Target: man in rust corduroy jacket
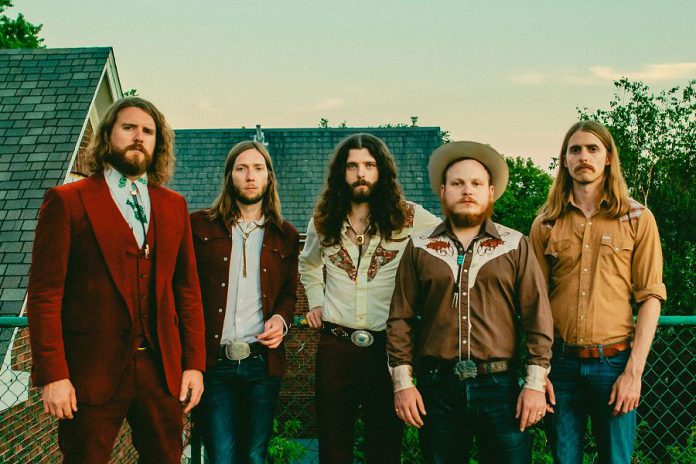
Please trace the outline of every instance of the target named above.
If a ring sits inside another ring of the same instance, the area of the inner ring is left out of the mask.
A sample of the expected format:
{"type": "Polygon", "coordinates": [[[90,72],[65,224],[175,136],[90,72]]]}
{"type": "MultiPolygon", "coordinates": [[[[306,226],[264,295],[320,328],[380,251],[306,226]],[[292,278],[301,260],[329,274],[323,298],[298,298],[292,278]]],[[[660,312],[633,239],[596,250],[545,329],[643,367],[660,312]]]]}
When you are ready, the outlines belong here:
{"type": "Polygon", "coordinates": [[[281,377],[285,370],[283,338],[291,324],[296,300],[299,235],[290,223],[282,219],[271,158],[263,144],[253,141],[245,141],[232,148],[227,158],[221,193],[210,208],[193,214],[191,219],[206,325],[207,368],[205,379],[206,390],[196,417],[211,464],[238,462],[265,464],[267,444],[270,438],[281,377]]]}

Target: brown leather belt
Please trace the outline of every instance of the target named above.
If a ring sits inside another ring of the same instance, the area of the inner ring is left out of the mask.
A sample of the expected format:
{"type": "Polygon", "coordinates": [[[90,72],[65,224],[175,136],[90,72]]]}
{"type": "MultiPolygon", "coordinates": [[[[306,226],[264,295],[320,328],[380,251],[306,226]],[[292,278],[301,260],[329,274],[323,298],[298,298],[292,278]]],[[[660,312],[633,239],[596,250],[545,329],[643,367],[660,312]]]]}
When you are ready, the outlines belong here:
{"type": "Polygon", "coordinates": [[[555,343],[554,350],[564,356],[576,358],[587,359],[605,357],[612,357],[623,351],[627,350],[631,348],[631,343],[628,341],[619,342],[611,344],[588,346],[579,346],[569,345],[561,341],[555,343]]]}
{"type": "MultiPolygon", "coordinates": [[[[508,360],[489,361],[488,362],[476,361],[476,367],[478,375],[484,375],[510,371],[516,364],[508,360]]],[[[440,370],[448,374],[452,373],[457,361],[446,360],[430,357],[423,357],[418,362],[418,369],[430,370],[435,369],[440,370]]]]}

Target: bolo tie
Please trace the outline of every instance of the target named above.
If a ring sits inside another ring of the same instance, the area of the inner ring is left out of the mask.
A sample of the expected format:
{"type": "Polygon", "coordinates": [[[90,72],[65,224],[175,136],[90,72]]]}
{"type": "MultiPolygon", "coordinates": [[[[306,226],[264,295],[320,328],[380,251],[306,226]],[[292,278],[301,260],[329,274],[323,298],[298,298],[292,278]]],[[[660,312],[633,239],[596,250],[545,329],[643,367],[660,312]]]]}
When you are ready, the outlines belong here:
{"type": "Polygon", "coordinates": [[[147,220],[143,206],[139,204],[137,196],[138,191],[136,186],[132,181],[130,195],[132,196],[133,202],[127,200],[127,204],[132,208],[135,217],[140,223],[142,228],[143,234],[143,244],[142,251],[146,259],[149,258],[150,253],[149,246],[147,242],[147,236],[145,228],[145,224],[147,220]]]}
{"type": "MultiPolygon", "coordinates": [[[[454,368],[454,372],[460,380],[464,380],[468,378],[475,378],[477,374],[477,367],[475,362],[471,358],[471,330],[470,307],[469,291],[467,291],[467,339],[470,341],[467,344],[467,360],[462,360],[462,354],[461,343],[458,343],[459,347],[458,352],[458,361],[454,368]]],[[[452,309],[458,310],[459,341],[461,340],[462,328],[461,302],[460,295],[460,286],[463,285],[462,280],[462,275],[465,251],[459,242],[455,242],[458,252],[457,258],[458,270],[457,279],[454,286],[454,293],[452,303],[452,309]]]]}
{"type": "MultiPolygon", "coordinates": [[[[356,237],[356,242],[358,246],[359,250],[358,260],[356,269],[360,269],[360,264],[363,252],[362,248],[365,243],[365,239],[366,233],[370,226],[369,221],[362,233],[359,234],[353,226],[348,215],[347,217],[348,226],[355,235],[356,237]]],[[[356,284],[357,282],[357,272],[356,274],[356,284]]]]}
{"type": "Polygon", "coordinates": [[[239,228],[242,236],[243,244],[243,277],[246,278],[247,276],[247,266],[246,247],[247,241],[251,233],[259,227],[258,223],[254,221],[249,229],[245,229],[242,225],[241,221],[237,221],[237,225],[239,228]]]}

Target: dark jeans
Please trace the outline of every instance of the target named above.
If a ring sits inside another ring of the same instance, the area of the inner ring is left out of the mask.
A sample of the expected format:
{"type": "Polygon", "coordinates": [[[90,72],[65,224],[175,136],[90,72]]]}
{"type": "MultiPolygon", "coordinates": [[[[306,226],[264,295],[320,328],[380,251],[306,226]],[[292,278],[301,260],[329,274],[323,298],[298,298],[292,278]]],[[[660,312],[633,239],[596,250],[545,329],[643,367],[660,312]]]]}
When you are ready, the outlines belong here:
{"type": "Polygon", "coordinates": [[[550,377],[555,393],[556,399],[555,414],[546,415],[547,432],[556,463],[574,464],[583,462],[583,444],[588,416],[592,423],[592,431],[597,442],[599,463],[629,463],[634,446],[636,423],[636,411],[612,417],[613,406],[608,404],[611,390],[617,378],[624,370],[630,354],[630,349],[613,356],[594,359],[582,359],[565,357],[560,353],[554,353],[550,377]]]}
{"type": "Polygon", "coordinates": [[[277,398],[280,387],[281,377],[268,377],[266,370],[266,362],[262,354],[241,361],[219,360],[216,365],[204,374],[205,389],[200,404],[196,410],[195,422],[200,429],[209,464],[265,464],[268,443],[271,436],[277,398]]]}
{"type": "Polygon", "coordinates": [[[420,368],[417,376],[417,387],[423,398],[426,413],[420,436],[426,462],[436,464],[469,463],[470,451],[475,437],[479,454],[479,463],[531,463],[531,450],[528,432],[519,432],[519,420],[515,418],[516,403],[520,389],[516,375],[509,372],[480,375],[473,379],[459,380],[450,368],[420,368]]]}
{"type": "Polygon", "coordinates": [[[364,424],[365,459],[368,464],[399,464],[403,425],[394,412],[393,388],[387,365],[386,346],[386,336],[377,336],[373,345],[363,348],[356,346],[350,341],[322,332],[317,352],[316,375],[316,405],[319,445],[319,456],[321,464],[351,464],[353,460],[353,451],[356,417],[361,405],[364,424]]]}

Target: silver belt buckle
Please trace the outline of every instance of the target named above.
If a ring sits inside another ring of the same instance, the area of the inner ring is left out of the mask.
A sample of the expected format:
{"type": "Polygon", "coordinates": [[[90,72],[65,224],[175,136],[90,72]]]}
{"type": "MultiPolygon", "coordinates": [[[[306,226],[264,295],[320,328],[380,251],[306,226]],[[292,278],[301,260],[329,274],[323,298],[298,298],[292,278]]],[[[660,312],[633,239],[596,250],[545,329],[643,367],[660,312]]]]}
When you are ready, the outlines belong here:
{"type": "Polygon", "coordinates": [[[251,352],[249,343],[243,342],[238,342],[236,341],[225,345],[225,354],[228,359],[234,361],[240,361],[249,357],[251,352]]]}
{"type": "Polygon", "coordinates": [[[369,332],[365,330],[355,330],[351,335],[351,340],[356,346],[363,347],[367,347],[373,344],[374,340],[374,336],[369,332]]]}

